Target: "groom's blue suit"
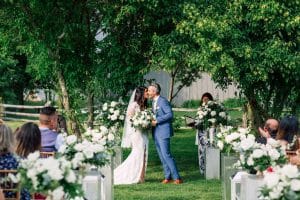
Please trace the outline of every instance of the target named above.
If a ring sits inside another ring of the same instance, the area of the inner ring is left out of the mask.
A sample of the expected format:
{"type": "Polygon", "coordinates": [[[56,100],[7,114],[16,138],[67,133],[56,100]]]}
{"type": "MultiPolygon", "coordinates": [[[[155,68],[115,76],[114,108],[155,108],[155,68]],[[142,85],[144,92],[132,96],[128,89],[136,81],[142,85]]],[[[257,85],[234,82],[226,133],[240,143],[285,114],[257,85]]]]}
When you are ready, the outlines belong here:
{"type": "Polygon", "coordinates": [[[153,111],[156,117],[157,124],[156,125],[153,130],[153,136],[158,154],[162,163],[164,171],[165,176],[166,177],[164,178],[169,180],[173,178],[174,180],[179,179],[180,179],[176,165],[175,161],[172,156],[170,150],[170,139],[173,135],[172,121],[173,117],[173,113],[170,105],[168,101],[163,97],[159,96],[157,100],[156,107],[154,108],[153,106],[153,111]]]}

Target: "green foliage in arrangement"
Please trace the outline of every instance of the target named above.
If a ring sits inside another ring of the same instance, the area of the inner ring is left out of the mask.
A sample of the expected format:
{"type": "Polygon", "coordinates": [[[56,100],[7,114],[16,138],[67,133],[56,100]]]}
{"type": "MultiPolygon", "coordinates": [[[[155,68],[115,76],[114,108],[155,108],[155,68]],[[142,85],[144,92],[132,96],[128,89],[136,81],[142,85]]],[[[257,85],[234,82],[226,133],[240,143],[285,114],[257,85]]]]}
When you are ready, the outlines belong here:
{"type": "Polygon", "coordinates": [[[203,1],[193,3],[189,3],[184,6],[185,20],[181,21],[177,28],[183,37],[188,37],[193,40],[195,44],[199,45],[198,52],[195,56],[211,73],[214,80],[222,87],[226,88],[229,84],[236,83],[241,91],[248,101],[253,114],[254,125],[260,125],[267,117],[273,117],[278,118],[284,108],[288,108],[295,114],[296,108],[300,101],[300,71],[299,36],[300,20],[299,15],[300,9],[300,5],[299,1],[283,1],[273,0],[259,1],[233,0],[225,2],[221,0],[213,1],[203,1]]]}

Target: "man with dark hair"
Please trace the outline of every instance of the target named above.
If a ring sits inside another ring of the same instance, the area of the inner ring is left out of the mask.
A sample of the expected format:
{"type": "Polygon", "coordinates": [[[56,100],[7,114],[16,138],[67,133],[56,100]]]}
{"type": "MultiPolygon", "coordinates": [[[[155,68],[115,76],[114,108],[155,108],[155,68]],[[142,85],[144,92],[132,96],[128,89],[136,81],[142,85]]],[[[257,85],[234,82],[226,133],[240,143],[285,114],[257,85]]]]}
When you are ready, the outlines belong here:
{"type": "Polygon", "coordinates": [[[42,146],[42,151],[49,152],[57,151],[63,142],[63,137],[56,132],[57,128],[57,125],[58,115],[55,108],[50,106],[46,106],[48,107],[43,107],[40,112],[39,120],[40,122],[39,127],[41,132],[42,146]]]}

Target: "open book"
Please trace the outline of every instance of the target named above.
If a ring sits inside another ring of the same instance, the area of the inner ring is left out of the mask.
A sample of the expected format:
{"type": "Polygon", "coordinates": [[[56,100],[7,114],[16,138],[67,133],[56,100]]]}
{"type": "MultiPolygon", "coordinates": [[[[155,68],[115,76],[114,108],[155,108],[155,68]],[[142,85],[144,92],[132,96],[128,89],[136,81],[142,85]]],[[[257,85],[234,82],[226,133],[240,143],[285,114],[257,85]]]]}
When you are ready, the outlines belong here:
{"type": "Polygon", "coordinates": [[[195,118],[190,116],[185,115],[184,118],[185,116],[185,120],[186,126],[191,127],[193,127],[194,128],[196,123],[195,120],[195,118]]]}

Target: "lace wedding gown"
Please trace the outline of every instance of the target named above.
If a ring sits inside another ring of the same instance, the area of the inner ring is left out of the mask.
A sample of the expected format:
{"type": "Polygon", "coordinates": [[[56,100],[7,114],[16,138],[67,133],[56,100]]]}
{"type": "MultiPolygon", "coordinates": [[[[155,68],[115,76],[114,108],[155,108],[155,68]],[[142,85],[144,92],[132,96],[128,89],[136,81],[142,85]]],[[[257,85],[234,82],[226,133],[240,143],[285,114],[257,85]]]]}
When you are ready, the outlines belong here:
{"type": "Polygon", "coordinates": [[[147,134],[135,129],[131,125],[130,119],[134,114],[136,112],[140,110],[139,106],[135,101],[129,104],[127,111],[127,115],[126,119],[127,127],[123,127],[127,129],[128,139],[130,142],[132,150],[131,152],[124,162],[114,170],[114,185],[125,184],[132,184],[142,182],[144,182],[144,179],[146,170],[148,155],[148,139],[147,134]]]}

